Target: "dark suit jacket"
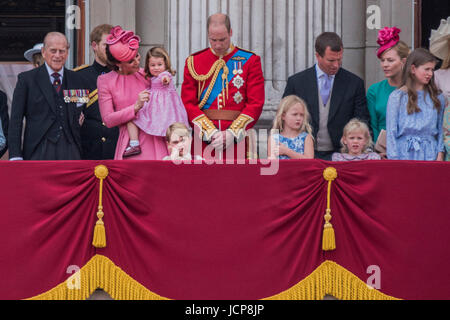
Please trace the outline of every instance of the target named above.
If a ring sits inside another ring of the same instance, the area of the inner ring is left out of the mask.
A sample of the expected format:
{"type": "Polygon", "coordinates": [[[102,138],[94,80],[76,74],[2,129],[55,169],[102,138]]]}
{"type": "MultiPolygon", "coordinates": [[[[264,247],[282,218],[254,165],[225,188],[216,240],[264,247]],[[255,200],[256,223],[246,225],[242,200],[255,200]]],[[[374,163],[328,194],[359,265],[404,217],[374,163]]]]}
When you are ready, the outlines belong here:
{"type": "MultiPolygon", "coordinates": [[[[370,115],[367,106],[365,87],[363,80],[347,70],[340,68],[335,77],[332,93],[328,123],[327,127],[334,147],[337,153],[341,147],[340,140],[342,136],[344,126],[353,118],[358,118],[364,121],[369,125],[370,121],[370,115]]],[[[319,109],[318,88],[316,70],[315,65],[313,67],[289,77],[283,97],[290,95],[296,95],[304,100],[307,104],[309,112],[311,116],[311,124],[313,128],[313,134],[316,139],[319,128],[319,109]]]]}
{"type": "MultiPolygon", "coordinates": [[[[119,134],[119,130],[118,127],[109,128],[104,125],[99,109],[98,101],[84,107],[83,109],[85,119],[81,129],[82,155],[82,159],[87,160],[95,160],[114,159],[115,150],[119,134]]],[[[92,95],[97,88],[97,78],[102,74],[111,71],[106,67],[104,67],[94,61],[93,65],[75,71],[85,79],[85,83],[90,91],[92,95]]],[[[97,92],[91,99],[94,101],[98,96],[97,92]]]]}
{"type": "MultiPolygon", "coordinates": [[[[7,101],[7,97],[5,93],[1,91],[0,92],[0,116],[2,127],[3,132],[6,139],[7,142],[8,140],[8,129],[9,119],[7,101]]],[[[0,151],[0,158],[4,155],[7,149],[7,143],[6,146],[1,150],[0,151]]]]}
{"type": "MultiPolygon", "coordinates": [[[[9,158],[21,157],[25,160],[29,159],[36,148],[45,137],[47,132],[57,119],[56,114],[57,108],[53,92],[53,87],[48,74],[45,64],[42,66],[19,74],[17,84],[14,92],[11,111],[11,117],[9,127],[9,158]],[[24,116],[26,120],[23,144],[21,142],[23,122],[24,116]]],[[[79,119],[82,107],[78,108],[76,103],[66,103],[70,130],[77,146],[81,153],[81,143],[79,119]]],[[[64,68],[63,82],[66,82],[67,89],[84,89],[82,78],[73,71],[64,68]]]]}

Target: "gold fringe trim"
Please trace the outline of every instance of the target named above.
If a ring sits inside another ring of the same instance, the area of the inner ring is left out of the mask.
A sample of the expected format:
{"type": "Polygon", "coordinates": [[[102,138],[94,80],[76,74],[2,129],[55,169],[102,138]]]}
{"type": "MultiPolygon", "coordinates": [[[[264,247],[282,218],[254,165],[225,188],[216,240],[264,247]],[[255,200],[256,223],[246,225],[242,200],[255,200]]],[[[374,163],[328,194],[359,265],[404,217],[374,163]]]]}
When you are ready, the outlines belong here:
{"type": "MultiPolygon", "coordinates": [[[[99,288],[104,290],[115,300],[171,300],[153,293],[135,280],[118,267],[109,259],[102,255],[96,255],[82,268],[58,286],[44,293],[26,300],[85,300],[92,295],[95,290],[99,288]]],[[[331,295],[341,300],[400,300],[384,294],[377,290],[370,287],[349,271],[332,261],[325,261],[307,277],[291,288],[279,294],[263,299],[264,300],[322,300],[326,294],[331,295]]]]}
{"type": "Polygon", "coordinates": [[[114,264],[111,260],[104,256],[100,255],[96,255],[83,267],[77,272],[71,276],[64,282],[47,292],[28,299],[29,300],[85,300],[92,295],[96,289],[101,288],[111,296],[114,300],[170,300],[152,292],[139,283],[114,264]]]}
{"type": "Polygon", "coordinates": [[[269,297],[263,300],[322,300],[326,294],[331,295],[340,300],[399,300],[399,299],[386,295],[375,289],[369,286],[349,271],[336,263],[331,261],[325,261],[314,271],[307,277],[291,288],[279,294],[269,297]]]}

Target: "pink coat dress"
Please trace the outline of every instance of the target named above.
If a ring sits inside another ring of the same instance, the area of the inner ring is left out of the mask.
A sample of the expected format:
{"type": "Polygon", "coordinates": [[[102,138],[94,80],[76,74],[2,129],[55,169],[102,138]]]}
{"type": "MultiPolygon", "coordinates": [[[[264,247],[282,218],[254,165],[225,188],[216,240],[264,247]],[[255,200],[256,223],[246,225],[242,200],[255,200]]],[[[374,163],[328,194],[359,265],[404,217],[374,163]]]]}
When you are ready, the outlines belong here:
{"type": "MultiPolygon", "coordinates": [[[[145,79],[143,69],[131,75],[122,75],[113,71],[100,76],[97,81],[99,104],[100,111],[103,121],[107,127],[119,126],[119,135],[114,160],[122,160],[124,152],[129,143],[129,137],[126,124],[135,119],[134,105],[137,100],[139,93],[146,89],[150,85],[149,80],[145,79]]],[[[129,158],[129,160],[162,160],[168,153],[166,143],[164,138],[146,134],[143,130],[139,130],[139,140],[142,152],[141,154],[129,158]]]]}

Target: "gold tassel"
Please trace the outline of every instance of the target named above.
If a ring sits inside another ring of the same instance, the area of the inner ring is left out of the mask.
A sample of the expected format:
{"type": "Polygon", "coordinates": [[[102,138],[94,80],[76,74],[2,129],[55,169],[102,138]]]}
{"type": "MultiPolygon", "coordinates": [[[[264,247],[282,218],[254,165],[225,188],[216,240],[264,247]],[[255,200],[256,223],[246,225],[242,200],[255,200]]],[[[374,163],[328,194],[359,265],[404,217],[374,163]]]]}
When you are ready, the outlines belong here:
{"type": "Polygon", "coordinates": [[[332,183],[337,177],[337,173],[336,169],[332,167],[329,167],[324,170],[323,177],[328,181],[327,200],[327,206],[326,213],[324,217],[325,221],[323,232],[322,241],[322,251],[331,251],[336,249],[335,238],[335,232],[333,227],[330,221],[332,217],[331,214],[330,202],[331,198],[331,187],[332,183]]]}
{"type": "Polygon", "coordinates": [[[101,219],[96,222],[96,224],[94,230],[93,241],[92,243],[94,247],[99,248],[105,248],[106,246],[106,234],[105,230],[104,223],[101,219]]]}
{"type": "Polygon", "coordinates": [[[324,227],[322,241],[322,250],[327,251],[335,250],[336,249],[335,238],[335,233],[332,224],[328,221],[331,220],[331,213],[330,215],[331,210],[327,209],[327,212],[325,216],[325,222],[326,220],[324,227]]]}
{"type": "Polygon", "coordinates": [[[103,165],[100,165],[95,168],[95,174],[98,179],[100,179],[99,198],[99,203],[97,215],[98,219],[95,226],[94,231],[92,245],[97,248],[106,248],[106,233],[105,226],[103,220],[104,215],[102,203],[103,185],[103,181],[108,175],[108,171],[107,167],[103,165]]]}

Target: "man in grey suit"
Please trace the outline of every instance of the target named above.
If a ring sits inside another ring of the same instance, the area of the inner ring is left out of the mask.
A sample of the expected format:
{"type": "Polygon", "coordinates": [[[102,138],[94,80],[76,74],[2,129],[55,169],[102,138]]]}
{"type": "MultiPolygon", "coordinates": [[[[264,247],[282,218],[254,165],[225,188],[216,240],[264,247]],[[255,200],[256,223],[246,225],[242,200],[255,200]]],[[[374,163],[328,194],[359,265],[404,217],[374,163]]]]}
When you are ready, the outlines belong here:
{"type": "Polygon", "coordinates": [[[316,40],[315,46],[317,62],[315,66],[289,77],[283,97],[290,95],[296,95],[305,100],[310,114],[315,142],[315,157],[324,160],[331,160],[332,153],[339,152],[344,126],[353,118],[357,118],[369,124],[370,116],[367,106],[365,87],[363,80],[352,73],[342,68],[343,48],[342,39],[334,32],[323,32],[316,40]]]}
{"type": "Polygon", "coordinates": [[[64,67],[68,54],[69,45],[66,36],[58,32],[50,32],[45,37],[42,52],[45,61],[44,65],[26,72],[19,74],[17,84],[14,92],[11,111],[8,140],[10,160],[80,160],[81,145],[79,120],[84,98],[89,93],[84,89],[83,79],[74,72],[64,67]],[[22,130],[24,117],[26,121],[23,142],[22,144],[22,130]]]}

